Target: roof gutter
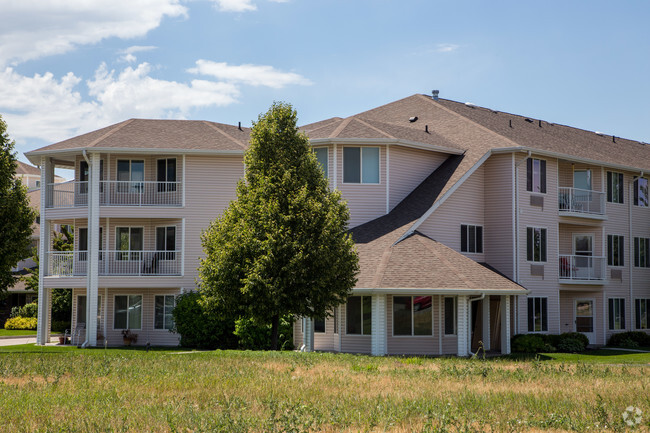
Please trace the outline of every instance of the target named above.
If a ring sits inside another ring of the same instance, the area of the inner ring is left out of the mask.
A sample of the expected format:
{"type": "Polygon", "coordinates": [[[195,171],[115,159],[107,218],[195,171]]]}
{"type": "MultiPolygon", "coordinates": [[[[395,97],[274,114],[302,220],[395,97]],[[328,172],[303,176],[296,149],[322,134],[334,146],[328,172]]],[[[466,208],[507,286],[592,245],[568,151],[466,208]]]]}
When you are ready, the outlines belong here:
{"type": "Polygon", "coordinates": [[[479,296],[492,295],[525,295],[531,291],[522,287],[521,289],[489,289],[447,288],[356,288],[352,289],[352,294],[357,295],[389,294],[412,295],[475,295],[479,296]]]}
{"type": "Polygon", "coordinates": [[[465,150],[435,145],[414,141],[395,138],[377,138],[373,139],[363,138],[318,138],[309,140],[312,145],[340,144],[359,145],[363,144],[372,145],[379,145],[383,144],[390,145],[398,145],[420,149],[448,153],[458,155],[465,153],[465,150]]]}

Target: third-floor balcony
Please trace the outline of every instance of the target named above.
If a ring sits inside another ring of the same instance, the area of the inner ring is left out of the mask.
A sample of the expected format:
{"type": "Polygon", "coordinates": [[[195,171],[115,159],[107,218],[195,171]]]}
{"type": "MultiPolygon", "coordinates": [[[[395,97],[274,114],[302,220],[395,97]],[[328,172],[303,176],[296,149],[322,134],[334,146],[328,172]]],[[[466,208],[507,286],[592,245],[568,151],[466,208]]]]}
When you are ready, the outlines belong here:
{"type": "Polygon", "coordinates": [[[558,187],[558,207],[560,215],[573,216],[579,216],[600,219],[605,219],[605,193],[597,191],[581,189],[569,187],[558,187]]]}
{"type": "MultiPolygon", "coordinates": [[[[181,275],[181,251],[154,251],[114,250],[112,251],[99,251],[98,274],[104,276],[174,276],[181,275]]],[[[53,251],[48,253],[48,264],[46,275],[63,277],[86,276],[88,271],[89,251],[67,251],[59,252],[53,251]]]]}
{"type": "MultiPolygon", "coordinates": [[[[141,181],[101,181],[99,187],[99,200],[100,206],[151,206],[174,207],[182,206],[182,182],[141,181]]],[[[89,199],[89,183],[82,181],[68,181],[70,182],[48,184],[46,192],[46,208],[54,208],[87,207],[89,199]]]]}

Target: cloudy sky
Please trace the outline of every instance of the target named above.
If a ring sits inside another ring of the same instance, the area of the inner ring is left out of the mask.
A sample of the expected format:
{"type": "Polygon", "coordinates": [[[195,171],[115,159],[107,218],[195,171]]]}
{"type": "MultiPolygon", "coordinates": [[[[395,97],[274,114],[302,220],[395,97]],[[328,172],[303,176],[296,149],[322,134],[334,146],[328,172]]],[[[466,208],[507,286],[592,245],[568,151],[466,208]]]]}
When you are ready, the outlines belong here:
{"type": "Polygon", "coordinates": [[[439,89],[441,97],[633,139],[650,143],[650,2],[573,1],[566,2],[391,0],[3,0],[0,33],[0,111],[21,153],[48,144],[133,117],[203,119],[247,126],[276,99],[292,103],[297,109],[302,125],[334,116],[348,116],[409,95],[439,89]]]}

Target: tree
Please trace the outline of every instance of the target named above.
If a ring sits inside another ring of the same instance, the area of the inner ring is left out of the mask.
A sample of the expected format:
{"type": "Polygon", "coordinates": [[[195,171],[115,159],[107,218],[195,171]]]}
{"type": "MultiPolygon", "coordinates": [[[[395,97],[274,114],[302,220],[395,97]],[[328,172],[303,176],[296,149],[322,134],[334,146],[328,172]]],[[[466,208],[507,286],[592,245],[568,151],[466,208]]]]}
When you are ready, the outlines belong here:
{"type": "Polygon", "coordinates": [[[346,228],[349,212],[338,191],[330,191],[325,177],[306,136],[296,127],[297,113],[288,103],[274,103],[266,114],[261,115],[251,130],[250,147],[245,155],[245,178],[237,185],[237,199],[213,222],[202,236],[205,257],[200,264],[201,291],[206,301],[216,306],[219,311],[237,311],[261,324],[271,324],[271,349],[277,350],[279,319],[287,314],[308,317],[325,317],[332,308],[344,302],[355,283],[358,270],[358,259],[352,239],[346,228]]]}
{"type": "Polygon", "coordinates": [[[30,250],[32,227],[36,214],[30,207],[27,195],[27,189],[15,175],[17,167],[17,160],[14,151],[15,144],[9,137],[6,124],[0,116],[0,233],[3,233],[0,237],[0,293],[15,284],[17,280],[10,270],[20,261],[29,256],[30,250]]]}

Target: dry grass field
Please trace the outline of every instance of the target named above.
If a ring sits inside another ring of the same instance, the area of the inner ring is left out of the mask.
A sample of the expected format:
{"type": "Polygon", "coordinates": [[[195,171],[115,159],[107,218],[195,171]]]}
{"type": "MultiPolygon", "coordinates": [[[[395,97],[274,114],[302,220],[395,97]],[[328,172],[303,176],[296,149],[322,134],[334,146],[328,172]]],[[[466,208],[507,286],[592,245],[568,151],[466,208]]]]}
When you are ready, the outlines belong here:
{"type": "Polygon", "coordinates": [[[136,350],[55,348],[22,347],[0,349],[0,431],[37,432],[85,431],[226,432],[411,432],[632,431],[648,431],[650,416],[650,354],[557,355],[557,359],[489,359],[485,360],[373,357],[353,355],[222,351],[185,353],[165,350],[145,352],[136,350]],[[622,414],[628,406],[638,407],[643,413],[641,423],[631,428],[625,424],[622,414]]]}

